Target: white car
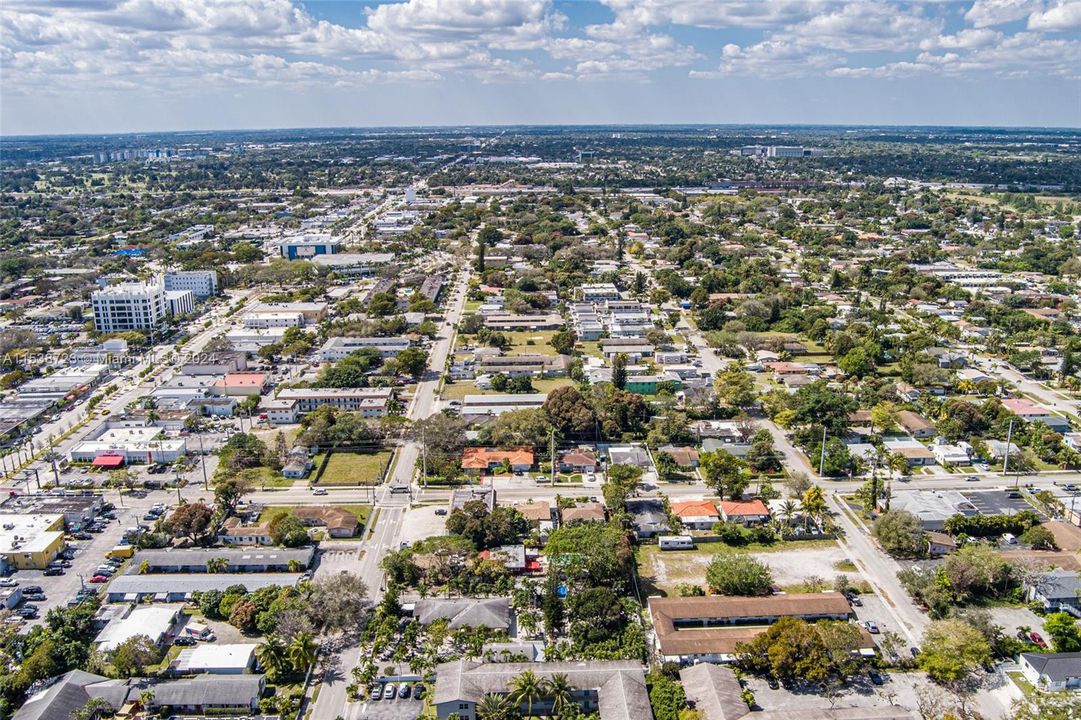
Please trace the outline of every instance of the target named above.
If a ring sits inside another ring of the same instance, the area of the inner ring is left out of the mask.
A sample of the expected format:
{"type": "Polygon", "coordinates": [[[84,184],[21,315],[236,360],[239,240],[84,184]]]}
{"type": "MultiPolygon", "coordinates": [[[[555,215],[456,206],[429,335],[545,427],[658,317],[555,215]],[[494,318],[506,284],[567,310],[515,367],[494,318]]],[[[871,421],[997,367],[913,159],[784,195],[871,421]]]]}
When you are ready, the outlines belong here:
{"type": "Polygon", "coordinates": [[[15,579],[11,578],[4,578],[0,580],[0,587],[6,588],[10,588],[17,587],[18,583],[15,579]]]}
{"type": "Polygon", "coordinates": [[[323,495],[327,495],[328,491],[324,488],[317,487],[312,489],[313,494],[322,496],[323,495]]]}

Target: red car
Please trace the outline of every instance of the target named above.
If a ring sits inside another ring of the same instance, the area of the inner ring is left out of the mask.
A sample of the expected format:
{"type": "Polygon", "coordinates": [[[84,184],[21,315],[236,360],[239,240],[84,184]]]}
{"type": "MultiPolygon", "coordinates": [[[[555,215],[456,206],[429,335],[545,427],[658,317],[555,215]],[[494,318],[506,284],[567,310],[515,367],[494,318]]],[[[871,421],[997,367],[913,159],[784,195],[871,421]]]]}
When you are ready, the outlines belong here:
{"type": "Polygon", "coordinates": [[[109,578],[103,575],[96,575],[90,579],[89,582],[97,584],[107,582],[109,578]]]}
{"type": "Polygon", "coordinates": [[[1046,643],[1040,634],[1036,632],[1029,632],[1029,639],[1035,644],[1043,648],[1047,648],[1048,647],[1046,643]]]}

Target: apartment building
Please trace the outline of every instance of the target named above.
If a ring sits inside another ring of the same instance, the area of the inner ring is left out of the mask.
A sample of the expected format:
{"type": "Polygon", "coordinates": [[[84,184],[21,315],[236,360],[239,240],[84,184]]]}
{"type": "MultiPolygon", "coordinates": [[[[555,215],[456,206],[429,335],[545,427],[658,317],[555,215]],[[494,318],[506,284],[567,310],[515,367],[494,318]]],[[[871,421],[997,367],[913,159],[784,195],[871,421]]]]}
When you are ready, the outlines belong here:
{"type": "Polygon", "coordinates": [[[383,359],[393,357],[410,346],[410,339],[401,335],[397,337],[333,337],[327,340],[320,350],[321,360],[325,362],[337,362],[353,352],[368,348],[377,350],[383,359]]]}
{"type": "Polygon", "coordinates": [[[312,412],[320,406],[327,405],[341,411],[360,413],[364,417],[382,417],[388,413],[388,406],[394,395],[394,390],[390,388],[290,388],[281,390],[275,399],[279,404],[294,403],[293,412],[296,415],[312,412]]]}

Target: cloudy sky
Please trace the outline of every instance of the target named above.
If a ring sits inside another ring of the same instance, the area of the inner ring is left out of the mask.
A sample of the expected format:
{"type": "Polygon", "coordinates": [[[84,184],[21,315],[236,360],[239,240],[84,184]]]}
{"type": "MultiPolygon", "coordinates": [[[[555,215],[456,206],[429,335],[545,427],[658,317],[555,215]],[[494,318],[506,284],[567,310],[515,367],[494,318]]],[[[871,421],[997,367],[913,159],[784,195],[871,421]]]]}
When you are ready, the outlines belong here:
{"type": "Polygon", "coordinates": [[[823,123],[1029,125],[1081,126],[1081,0],[394,0],[4,0],[0,5],[0,134],[275,127],[548,123],[823,123]]]}

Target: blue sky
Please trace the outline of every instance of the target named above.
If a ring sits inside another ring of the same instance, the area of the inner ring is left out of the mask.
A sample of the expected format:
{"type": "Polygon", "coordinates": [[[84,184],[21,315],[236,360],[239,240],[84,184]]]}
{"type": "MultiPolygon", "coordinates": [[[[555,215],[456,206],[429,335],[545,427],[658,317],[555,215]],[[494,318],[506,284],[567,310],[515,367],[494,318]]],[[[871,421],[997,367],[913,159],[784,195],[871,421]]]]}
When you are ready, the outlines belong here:
{"type": "Polygon", "coordinates": [[[322,126],[607,123],[791,123],[1081,126],[1081,0],[399,0],[384,2],[265,0],[3,0],[0,13],[0,134],[322,126]]]}

